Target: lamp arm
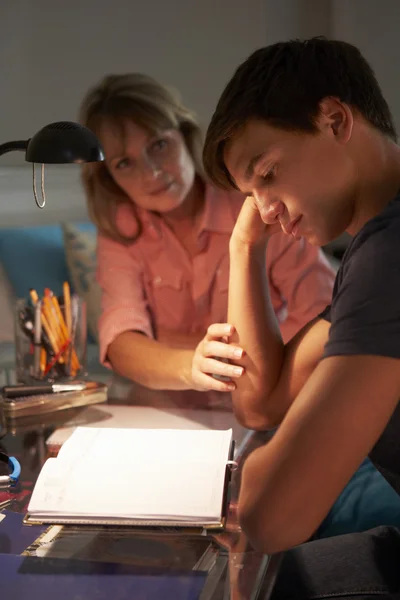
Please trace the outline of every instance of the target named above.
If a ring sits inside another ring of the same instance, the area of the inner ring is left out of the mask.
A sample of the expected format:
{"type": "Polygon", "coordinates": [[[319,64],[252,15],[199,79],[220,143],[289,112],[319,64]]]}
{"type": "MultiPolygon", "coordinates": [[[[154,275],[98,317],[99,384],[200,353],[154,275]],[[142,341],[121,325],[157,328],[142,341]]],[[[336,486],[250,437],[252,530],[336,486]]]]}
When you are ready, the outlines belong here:
{"type": "Polygon", "coordinates": [[[29,141],[30,140],[25,140],[23,141],[13,141],[2,144],[0,144],[0,155],[2,155],[9,152],[14,151],[20,150],[21,151],[26,151],[29,141]]]}

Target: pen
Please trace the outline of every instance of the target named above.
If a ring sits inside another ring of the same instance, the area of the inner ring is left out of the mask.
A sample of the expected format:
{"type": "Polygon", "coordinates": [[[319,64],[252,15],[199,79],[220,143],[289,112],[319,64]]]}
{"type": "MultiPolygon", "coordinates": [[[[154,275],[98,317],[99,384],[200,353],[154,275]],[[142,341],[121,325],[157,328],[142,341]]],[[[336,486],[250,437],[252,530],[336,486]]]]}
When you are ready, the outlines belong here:
{"type": "Polygon", "coordinates": [[[35,310],[34,335],[34,375],[36,378],[40,378],[41,372],[41,310],[42,304],[40,300],[38,300],[35,306],[35,310]]]}
{"type": "Polygon", "coordinates": [[[44,347],[41,347],[40,354],[40,377],[43,377],[44,374],[46,369],[47,361],[47,355],[46,351],[44,347]]]}
{"type": "MultiPolygon", "coordinates": [[[[56,332],[52,329],[51,325],[52,321],[51,322],[52,316],[47,307],[44,303],[43,310],[41,316],[42,324],[52,347],[54,354],[58,354],[60,350],[58,342],[56,338],[56,332]]],[[[30,296],[33,304],[35,305],[39,300],[38,294],[35,290],[31,288],[30,291],[30,296]]],[[[60,355],[59,362],[64,364],[64,359],[60,355]]]]}
{"type": "MultiPolygon", "coordinates": [[[[25,309],[25,311],[21,310],[19,314],[19,321],[22,329],[31,342],[35,345],[35,327],[33,322],[34,316],[32,310],[32,317],[30,315],[31,310],[25,309]]],[[[47,335],[44,329],[42,327],[41,334],[41,344],[42,346],[40,360],[40,366],[41,376],[43,375],[46,367],[46,357],[54,357],[54,352],[47,335]]],[[[65,366],[57,362],[55,366],[57,373],[61,376],[65,376],[66,374],[63,368],[65,366]]]]}
{"type": "Polygon", "coordinates": [[[44,394],[86,390],[94,388],[99,385],[95,382],[83,382],[79,383],[57,384],[26,385],[20,384],[8,386],[4,386],[1,391],[3,398],[12,398],[21,397],[44,394]]]}
{"type": "Polygon", "coordinates": [[[72,330],[71,311],[71,300],[69,283],[64,281],[63,288],[64,308],[65,320],[69,337],[71,337],[72,330]]]}
{"type": "Polygon", "coordinates": [[[61,310],[57,297],[47,288],[45,291],[46,296],[49,298],[52,305],[54,309],[57,321],[60,328],[61,335],[64,343],[68,343],[70,347],[67,351],[76,370],[79,370],[80,366],[76,353],[71,343],[70,336],[64,318],[64,316],[61,310]]]}
{"type": "MultiPolygon", "coordinates": [[[[77,330],[78,314],[79,309],[78,302],[78,298],[76,294],[73,294],[71,301],[71,348],[75,346],[75,339],[77,330]]],[[[70,360],[70,370],[71,368],[70,374],[75,377],[76,371],[72,364],[71,357],[70,360]]]]}

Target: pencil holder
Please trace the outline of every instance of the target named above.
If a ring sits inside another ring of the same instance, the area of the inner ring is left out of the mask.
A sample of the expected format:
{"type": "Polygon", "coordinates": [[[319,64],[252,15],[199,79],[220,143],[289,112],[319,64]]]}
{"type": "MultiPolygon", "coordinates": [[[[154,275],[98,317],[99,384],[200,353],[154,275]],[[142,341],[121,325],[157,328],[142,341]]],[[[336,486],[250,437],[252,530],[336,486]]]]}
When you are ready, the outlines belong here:
{"type": "Polygon", "coordinates": [[[57,297],[47,290],[41,298],[31,289],[29,300],[25,299],[17,300],[15,316],[16,377],[18,382],[25,383],[32,383],[36,381],[55,382],[79,379],[86,373],[86,340],[87,336],[86,315],[86,306],[83,299],[74,294],[68,296],[66,302],[63,296],[57,297]]]}

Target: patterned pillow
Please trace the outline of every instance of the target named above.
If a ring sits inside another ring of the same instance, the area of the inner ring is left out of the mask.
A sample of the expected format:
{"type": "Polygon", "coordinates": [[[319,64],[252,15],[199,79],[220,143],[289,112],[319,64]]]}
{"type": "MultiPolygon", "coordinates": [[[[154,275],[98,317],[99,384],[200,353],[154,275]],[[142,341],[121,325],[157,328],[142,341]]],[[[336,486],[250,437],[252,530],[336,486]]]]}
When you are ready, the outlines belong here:
{"type": "Polygon", "coordinates": [[[98,340],[97,324],[101,310],[101,291],[96,279],[96,255],[97,235],[95,226],[89,223],[85,224],[64,223],[62,226],[64,238],[64,243],[66,260],[72,284],[75,291],[85,300],[87,309],[87,321],[89,334],[94,340],[98,340]]]}
{"type": "Polygon", "coordinates": [[[14,342],[14,316],[16,297],[2,262],[0,262],[0,338],[0,342],[14,342]]]}

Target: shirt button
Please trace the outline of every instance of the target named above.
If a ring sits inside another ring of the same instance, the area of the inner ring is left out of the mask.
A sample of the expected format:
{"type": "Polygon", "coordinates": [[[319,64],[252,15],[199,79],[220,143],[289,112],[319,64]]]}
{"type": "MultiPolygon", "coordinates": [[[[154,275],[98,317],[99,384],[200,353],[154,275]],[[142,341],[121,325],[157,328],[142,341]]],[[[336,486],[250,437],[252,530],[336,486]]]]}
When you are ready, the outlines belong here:
{"type": "Polygon", "coordinates": [[[156,276],[153,280],[153,282],[155,286],[159,286],[161,284],[162,280],[161,276],[156,276]]]}

